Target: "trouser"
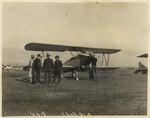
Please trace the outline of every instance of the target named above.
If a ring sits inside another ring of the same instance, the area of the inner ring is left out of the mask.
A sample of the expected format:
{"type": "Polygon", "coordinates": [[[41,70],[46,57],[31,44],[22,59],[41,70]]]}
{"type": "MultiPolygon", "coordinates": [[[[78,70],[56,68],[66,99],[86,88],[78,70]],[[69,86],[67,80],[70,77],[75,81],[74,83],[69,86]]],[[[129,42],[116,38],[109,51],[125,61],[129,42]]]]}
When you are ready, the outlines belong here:
{"type": "Polygon", "coordinates": [[[35,84],[35,77],[31,77],[30,79],[30,83],[33,84],[35,84]]]}
{"type": "Polygon", "coordinates": [[[97,81],[97,68],[95,66],[93,69],[94,79],[94,81],[97,81]]]}
{"type": "Polygon", "coordinates": [[[95,80],[93,81],[97,81],[97,69],[95,68],[91,68],[89,74],[89,78],[95,80]]]}
{"type": "Polygon", "coordinates": [[[30,77],[30,82],[31,84],[36,82],[34,82],[34,77],[30,77]]]}
{"type": "Polygon", "coordinates": [[[36,82],[42,83],[40,81],[40,71],[42,70],[38,69],[40,70],[35,70],[36,74],[36,82]]]}
{"type": "Polygon", "coordinates": [[[29,77],[29,80],[31,84],[32,82],[32,77],[29,77]]]}
{"type": "Polygon", "coordinates": [[[33,84],[35,83],[35,70],[33,68],[31,72],[32,72],[32,77],[30,77],[30,83],[33,84]]]}
{"type": "Polygon", "coordinates": [[[45,83],[50,83],[51,81],[51,72],[49,71],[45,71],[45,75],[44,79],[45,83]],[[48,77],[48,82],[47,80],[48,77]]]}
{"type": "Polygon", "coordinates": [[[57,77],[58,81],[57,83],[60,83],[61,77],[61,71],[56,71],[58,72],[54,72],[54,76],[53,83],[55,83],[55,80],[57,77]]]}
{"type": "Polygon", "coordinates": [[[94,73],[92,67],[89,72],[89,77],[92,81],[94,78],[94,73]]]}

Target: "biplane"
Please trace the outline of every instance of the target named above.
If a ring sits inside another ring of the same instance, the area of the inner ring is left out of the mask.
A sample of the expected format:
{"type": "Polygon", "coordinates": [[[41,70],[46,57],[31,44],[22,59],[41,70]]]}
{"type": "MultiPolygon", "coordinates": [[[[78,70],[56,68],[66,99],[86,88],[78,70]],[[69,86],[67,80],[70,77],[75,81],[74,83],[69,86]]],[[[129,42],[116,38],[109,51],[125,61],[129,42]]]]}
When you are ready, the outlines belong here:
{"type": "MultiPolygon", "coordinates": [[[[139,65],[139,69],[135,70],[134,74],[135,73],[143,72],[141,73],[143,74],[147,74],[148,70],[147,67],[140,62],[137,64],[139,65]]],[[[136,57],[144,58],[148,58],[148,54],[143,54],[139,56],[136,57]]]]}
{"type": "MultiPolygon", "coordinates": [[[[89,65],[91,62],[90,55],[93,54],[100,54],[101,56],[101,67],[99,67],[96,69],[103,70],[110,70],[119,68],[117,67],[110,67],[109,64],[110,54],[113,54],[118,52],[122,50],[118,49],[109,49],[99,48],[81,47],[73,46],[59,45],[51,44],[33,43],[29,43],[25,45],[25,50],[30,51],[41,51],[44,57],[45,52],[47,53],[48,51],[61,52],[69,51],[72,57],[72,58],[63,63],[63,67],[62,69],[63,73],[70,72],[72,72],[72,77],[76,79],[78,78],[78,72],[89,72],[89,65]],[[75,55],[74,56],[72,52],[76,52],[77,54],[75,55]]],[[[25,71],[25,68],[24,69],[25,71]]]]}

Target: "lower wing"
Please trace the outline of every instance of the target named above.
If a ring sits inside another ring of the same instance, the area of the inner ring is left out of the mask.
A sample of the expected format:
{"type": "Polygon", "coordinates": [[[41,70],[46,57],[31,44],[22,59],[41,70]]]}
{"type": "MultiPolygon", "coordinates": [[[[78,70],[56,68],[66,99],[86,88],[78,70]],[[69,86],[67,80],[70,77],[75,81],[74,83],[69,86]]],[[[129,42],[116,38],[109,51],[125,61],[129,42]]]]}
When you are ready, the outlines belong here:
{"type": "Polygon", "coordinates": [[[97,67],[97,70],[103,70],[101,71],[110,70],[114,70],[120,68],[118,67],[112,67],[108,66],[110,67],[107,66],[105,67],[97,67]]]}

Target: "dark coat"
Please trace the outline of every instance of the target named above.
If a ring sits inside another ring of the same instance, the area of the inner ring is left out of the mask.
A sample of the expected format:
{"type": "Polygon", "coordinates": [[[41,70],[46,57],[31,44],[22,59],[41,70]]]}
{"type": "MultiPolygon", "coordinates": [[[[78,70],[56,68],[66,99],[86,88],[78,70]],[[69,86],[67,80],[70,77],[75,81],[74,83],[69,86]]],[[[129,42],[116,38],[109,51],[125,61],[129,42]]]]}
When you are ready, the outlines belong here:
{"type": "Polygon", "coordinates": [[[93,66],[96,67],[97,63],[97,58],[93,57],[92,62],[92,68],[93,66]]]}
{"type": "Polygon", "coordinates": [[[47,58],[44,60],[43,67],[44,71],[47,71],[52,72],[53,70],[53,60],[49,58],[47,58]]]}
{"type": "Polygon", "coordinates": [[[37,58],[34,60],[33,67],[37,72],[37,70],[41,70],[41,60],[38,58],[37,58]]]}
{"type": "Polygon", "coordinates": [[[93,58],[90,56],[86,57],[88,56],[84,56],[80,58],[80,66],[83,65],[87,66],[88,65],[91,63],[93,58]]]}
{"type": "Polygon", "coordinates": [[[58,60],[57,59],[54,63],[54,71],[56,72],[60,72],[62,69],[62,61],[58,60]]]}

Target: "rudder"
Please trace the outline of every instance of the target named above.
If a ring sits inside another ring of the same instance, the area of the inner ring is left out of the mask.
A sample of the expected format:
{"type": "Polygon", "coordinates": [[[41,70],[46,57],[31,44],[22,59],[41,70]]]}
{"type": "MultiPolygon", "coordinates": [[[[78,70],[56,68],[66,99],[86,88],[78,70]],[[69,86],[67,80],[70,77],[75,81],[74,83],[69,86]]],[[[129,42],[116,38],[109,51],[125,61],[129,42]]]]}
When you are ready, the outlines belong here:
{"type": "Polygon", "coordinates": [[[146,68],[146,66],[144,66],[140,61],[139,63],[139,69],[146,68]]]}

